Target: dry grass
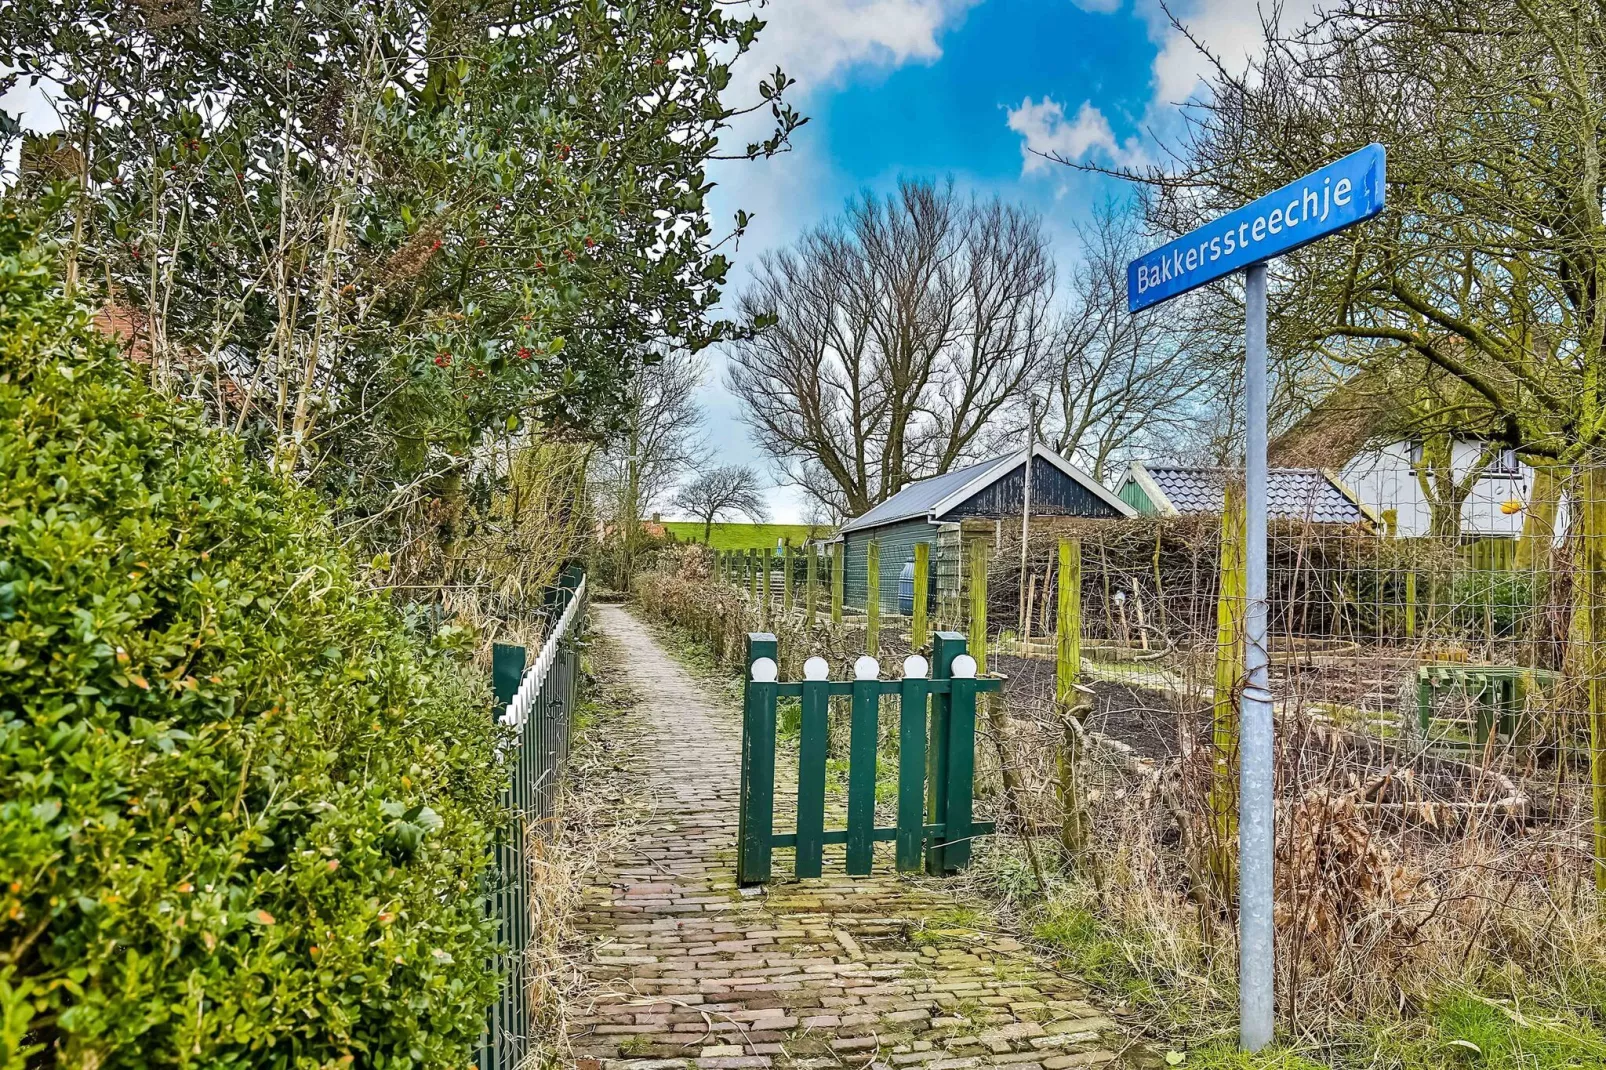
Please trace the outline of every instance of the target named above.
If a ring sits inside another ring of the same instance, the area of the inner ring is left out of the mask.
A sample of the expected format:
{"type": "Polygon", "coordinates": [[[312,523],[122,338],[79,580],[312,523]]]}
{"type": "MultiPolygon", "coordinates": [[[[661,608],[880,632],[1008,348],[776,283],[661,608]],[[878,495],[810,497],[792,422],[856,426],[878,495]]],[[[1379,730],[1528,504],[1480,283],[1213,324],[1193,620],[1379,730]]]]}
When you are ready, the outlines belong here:
{"type": "MultiPolygon", "coordinates": [[[[1437,1009],[1469,993],[1496,1006],[1578,1018],[1576,1049],[1602,1053],[1602,1061],[1553,1065],[1606,1065],[1600,995],[1606,991],[1606,935],[1589,871],[1586,801],[1576,792],[1554,798],[1543,816],[1498,807],[1513,780],[1490,769],[1395,752],[1391,763],[1355,734],[1293,710],[1280,722],[1277,861],[1278,1000],[1285,1037],[1339,1066],[1414,1065],[1386,1048],[1437,1028],[1437,1009]]],[[[1015,906],[1017,919],[1116,1001],[1129,1004],[1156,1037],[1227,1042],[1235,1025],[1236,935],[1231,898],[1206,877],[1213,830],[1206,800],[1212,775],[1207,751],[1182,732],[1177,758],[1146,761],[1110,740],[1090,739],[1083,770],[1091,839],[1043,894],[1008,839],[995,845],[974,876],[988,894],[1015,906]]],[[[1054,787],[1061,723],[1048,709],[1015,707],[1007,752],[1032,823],[1052,830],[1060,821],[1054,787]]]]}
{"type": "Polygon", "coordinates": [[[628,786],[635,759],[627,744],[638,735],[625,729],[632,715],[633,695],[619,683],[620,674],[613,670],[623,656],[609,639],[594,632],[588,640],[587,671],[591,681],[576,722],[569,765],[552,818],[530,852],[532,894],[529,903],[532,938],[525,954],[532,985],[530,1004],[535,1010],[527,1068],[574,1066],[567,1042],[569,1021],[588,1012],[589,1001],[579,963],[585,950],[576,923],[584,890],[600,869],[600,861],[628,841],[633,824],[628,786]]]}
{"type": "MultiPolygon", "coordinates": [[[[1294,1048],[1258,1065],[1395,1068],[1430,1066],[1541,1070],[1606,1066],[1606,933],[1591,879],[1587,799],[1575,767],[1532,746],[1447,750],[1373,717],[1347,717],[1308,668],[1305,677],[1279,691],[1277,912],[1281,1033],[1294,1048]]],[[[1141,751],[1090,731],[1080,751],[1089,842],[1073,860],[1060,858],[1057,762],[1066,728],[1051,698],[1051,673],[1034,675],[1013,663],[1002,742],[985,727],[978,743],[978,793],[1007,833],[981,842],[969,881],[1042,945],[1160,1041],[1203,1053],[1187,1065],[1249,1066],[1229,1056],[1235,1036],[1237,952],[1233,894],[1210,877],[1212,852],[1232,853],[1231,830],[1223,844],[1209,801],[1217,767],[1208,732],[1211,697],[1207,686],[1166,688],[1159,672],[1139,683],[1155,734],[1141,751]],[[1017,788],[1007,806],[1002,791],[1004,764],[1017,788]],[[1030,864],[1021,844],[1034,841],[1039,865],[1030,864]]],[[[690,555],[669,572],[644,576],[637,592],[647,613],[706,643],[726,670],[739,671],[742,634],[757,627],[747,598],[728,586],[711,583],[690,555]]],[[[777,626],[788,676],[804,653],[855,639],[783,621],[777,626]]],[[[1320,672],[1377,675],[1376,654],[1354,650],[1346,663],[1311,658],[1320,672]]],[[[1171,658],[1171,679],[1209,679],[1210,666],[1185,673],[1171,658]]]]}

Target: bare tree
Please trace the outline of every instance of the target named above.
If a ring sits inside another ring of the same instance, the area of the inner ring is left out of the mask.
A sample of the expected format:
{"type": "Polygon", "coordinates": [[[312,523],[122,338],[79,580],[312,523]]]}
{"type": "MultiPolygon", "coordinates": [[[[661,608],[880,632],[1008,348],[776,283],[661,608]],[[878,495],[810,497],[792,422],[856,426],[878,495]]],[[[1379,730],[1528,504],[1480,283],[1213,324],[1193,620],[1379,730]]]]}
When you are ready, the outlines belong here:
{"type": "Polygon", "coordinates": [[[703,415],[695,397],[704,380],[705,366],[702,357],[674,350],[655,363],[645,366],[632,382],[626,426],[620,435],[597,455],[593,471],[598,509],[613,527],[623,552],[625,575],[642,540],[642,518],[653,505],[662,502],[684,474],[702,462],[708,452],[703,437],[703,415]]]}
{"type": "Polygon", "coordinates": [[[762,258],[755,282],[739,300],[739,317],[753,332],[732,350],[727,383],[740,400],[759,445],[791,481],[836,515],[857,515],[917,478],[946,471],[972,456],[989,421],[1020,397],[1050,346],[1054,268],[1038,217],[1014,206],[961,200],[950,187],[906,181],[886,200],[867,194],[842,217],[809,233],[793,248],[762,258]]]}
{"type": "Polygon", "coordinates": [[[1165,307],[1132,315],[1127,310],[1127,263],[1143,250],[1137,219],[1107,203],[1079,233],[1083,262],[1071,281],[1072,303],[1057,337],[1057,353],[1043,367],[1049,402],[1041,436],[1103,481],[1113,460],[1166,440],[1170,448],[1197,423],[1194,401],[1213,377],[1209,364],[1192,359],[1191,343],[1196,339],[1189,318],[1165,307]]]}
{"type": "Polygon", "coordinates": [[[723,515],[741,513],[757,524],[767,520],[768,511],[761,493],[761,483],[757,474],[751,467],[743,465],[723,465],[703,472],[681,487],[673,499],[674,506],[703,521],[705,545],[711,539],[711,525],[723,515]]]}

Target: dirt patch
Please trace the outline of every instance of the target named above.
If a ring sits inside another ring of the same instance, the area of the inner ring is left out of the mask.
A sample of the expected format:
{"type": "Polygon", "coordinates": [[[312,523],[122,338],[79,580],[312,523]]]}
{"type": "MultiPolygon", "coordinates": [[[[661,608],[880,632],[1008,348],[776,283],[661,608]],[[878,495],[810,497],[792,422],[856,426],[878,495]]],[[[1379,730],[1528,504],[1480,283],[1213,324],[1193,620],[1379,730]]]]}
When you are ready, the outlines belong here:
{"type": "MultiPolygon", "coordinates": [[[[1176,696],[1156,689],[1112,681],[1083,682],[1093,693],[1093,709],[1083,720],[1088,730],[1120,740],[1142,757],[1163,760],[1179,755],[1184,724],[1190,725],[1197,738],[1208,731],[1208,713],[1204,710],[1183,710],[1176,696]]],[[[1055,681],[1055,663],[1045,659],[998,656],[990,660],[989,670],[1008,676],[1004,692],[1013,715],[1039,718],[1052,709],[1055,681]]]]}

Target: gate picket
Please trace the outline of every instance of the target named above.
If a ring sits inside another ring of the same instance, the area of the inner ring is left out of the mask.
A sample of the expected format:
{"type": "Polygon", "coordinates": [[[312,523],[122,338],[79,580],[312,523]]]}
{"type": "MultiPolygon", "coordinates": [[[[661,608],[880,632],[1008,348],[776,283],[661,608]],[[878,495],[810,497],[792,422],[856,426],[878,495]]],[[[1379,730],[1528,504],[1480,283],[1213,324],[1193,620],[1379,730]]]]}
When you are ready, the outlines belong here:
{"type": "Polygon", "coordinates": [[[868,875],[871,871],[874,845],[878,728],[881,687],[878,664],[867,654],[855,667],[857,678],[852,685],[846,855],[846,872],[851,875],[868,875]]]}
{"type": "Polygon", "coordinates": [[[896,865],[901,872],[920,869],[924,827],[928,683],[924,658],[914,656],[904,661],[905,673],[900,685],[899,752],[899,781],[896,846],[896,865]]]}
{"type": "Polygon", "coordinates": [[[939,875],[963,868],[970,861],[972,837],[993,832],[993,823],[973,821],[974,748],[977,692],[998,690],[1002,682],[998,677],[979,679],[963,635],[941,631],[934,638],[935,665],[916,655],[905,660],[902,680],[880,680],[880,667],[872,657],[860,657],[853,681],[830,681],[824,658],[808,658],[802,682],[778,682],[776,637],[766,632],[747,636],[747,678],[745,682],[738,841],[738,881],[745,886],[770,880],[774,848],[794,848],[794,874],[800,878],[821,876],[825,844],[845,844],[845,870],[853,876],[871,873],[876,842],[893,841],[899,870],[920,869],[923,847],[926,872],[939,875]],[[797,696],[801,701],[795,832],[777,834],[774,829],[776,717],[779,696],[797,696]],[[849,698],[849,754],[846,829],[825,830],[826,779],[831,698],[849,698]],[[878,728],[881,698],[896,695],[900,700],[897,812],[895,827],[876,827],[878,728]]]}
{"type": "MultiPolygon", "coordinates": [[[[829,686],[824,674],[828,671],[823,659],[810,659],[818,662],[819,679],[805,679],[802,686],[798,784],[797,840],[794,872],[797,877],[819,877],[822,872],[824,821],[828,736],[829,686]]],[[[806,664],[806,678],[812,666],[806,664]]]]}

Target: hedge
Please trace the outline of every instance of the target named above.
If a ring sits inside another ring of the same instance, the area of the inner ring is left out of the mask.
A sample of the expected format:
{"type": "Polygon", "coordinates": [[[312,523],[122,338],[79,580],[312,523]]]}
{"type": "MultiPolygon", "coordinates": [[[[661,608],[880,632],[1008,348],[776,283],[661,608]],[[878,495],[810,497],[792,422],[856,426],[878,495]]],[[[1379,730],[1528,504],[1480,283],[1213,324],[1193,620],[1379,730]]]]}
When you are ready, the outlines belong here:
{"type": "Polygon", "coordinates": [[[146,386],[142,370],[93,329],[88,310],[65,301],[21,221],[0,218],[0,934],[0,1057],[10,1067],[441,1067],[466,1065],[497,981],[485,968],[494,940],[482,905],[499,772],[485,686],[465,670],[451,631],[414,635],[347,558],[316,499],[247,461],[236,441],[209,428],[198,411],[146,386]]]}

